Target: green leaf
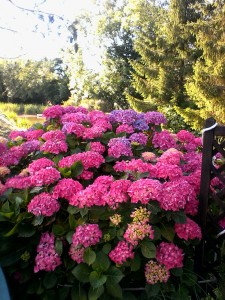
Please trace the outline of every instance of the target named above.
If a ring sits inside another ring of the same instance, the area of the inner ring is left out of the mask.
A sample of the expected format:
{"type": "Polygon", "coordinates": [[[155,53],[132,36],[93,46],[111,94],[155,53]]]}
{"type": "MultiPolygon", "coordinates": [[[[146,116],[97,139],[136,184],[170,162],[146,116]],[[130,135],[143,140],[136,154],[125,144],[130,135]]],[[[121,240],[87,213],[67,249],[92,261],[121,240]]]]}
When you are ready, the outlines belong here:
{"type": "Polygon", "coordinates": [[[80,175],[83,171],[84,169],[83,165],[81,161],[76,161],[71,167],[71,171],[72,177],[76,177],[80,175]]]}
{"type": "Polygon", "coordinates": [[[102,249],[102,251],[106,254],[108,254],[111,250],[111,245],[108,243],[104,245],[102,249]]]}
{"type": "Polygon", "coordinates": [[[147,204],[147,208],[150,212],[151,211],[152,214],[156,214],[161,211],[160,204],[156,201],[151,201],[151,202],[147,204]]]}
{"type": "Polygon", "coordinates": [[[35,217],[32,223],[34,226],[38,226],[42,224],[44,219],[44,216],[40,215],[41,216],[35,216],[35,217]]]}
{"type": "Polygon", "coordinates": [[[156,248],[154,244],[155,243],[153,243],[149,240],[144,240],[141,244],[141,251],[143,256],[147,258],[155,258],[156,254],[156,248]]]}
{"type": "Polygon", "coordinates": [[[82,263],[78,265],[72,270],[72,273],[79,281],[84,283],[89,282],[89,276],[91,272],[91,268],[86,264],[82,263]]]}
{"type": "Polygon", "coordinates": [[[90,274],[89,279],[90,283],[94,290],[95,289],[96,289],[102,286],[106,282],[107,278],[107,276],[102,274],[97,273],[96,271],[92,271],[90,274]]]}
{"type": "Polygon", "coordinates": [[[80,212],[80,208],[73,206],[69,205],[67,209],[67,212],[70,214],[76,214],[80,212]]]}
{"type": "Polygon", "coordinates": [[[88,214],[89,209],[86,207],[80,209],[80,214],[82,218],[88,214]]]}
{"type": "Polygon", "coordinates": [[[119,284],[118,283],[116,284],[111,284],[107,282],[106,285],[106,289],[109,295],[110,295],[114,297],[120,299],[122,299],[122,290],[119,284]]]}
{"type": "Polygon", "coordinates": [[[75,230],[76,226],[76,220],[74,215],[73,214],[69,214],[69,221],[70,229],[71,229],[75,230]]]}
{"type": "Polygon", "coordinates": [[[183,272],[183,269],[181,268],[173,268],[175,269],[171,269],[170,272],[172,274],[175,276],[179,277],[182,276],[183,272]]]}
{"type": "Polygon", "coordinates": [[[96,255],[94,251],[90,248],[86,248],[84,254],[84,261],[89,265],[93,264],[96,258],[96,255]]]}
{"type": "Polygon", "coordinates": [[[69,231],[66,235],[66,239],[70,245],[72,242],[72,237],[74,233],[74,231],[69,231]]]}
{"type": "Polygon", "coordinates": [[[24,225],[20,225],[18,229],[18,233],[19,237],[23,237],[27,238],[33,236],[35,233],[36,232],[34,227],[28,224],[24,225]]]}
{"type": "Polygon", "coordinates": [[[153,285],[148,284],[145,286],[145,290],[148,296],[148,299],[150,299],[155,296],[157,296],[160,290],[160,285],[157,283],[153,285]]]}
{"type": "Polygon", "coordinates": [[[173,227],[167,224],[168,225],[161,224],[160,228],[161,234],[164,238],[171,242],[173,242],[174,236],[175,236],[175,232],[173,227]]]}
{"type": "Polygon", "coordinates": [[[116,134],[113,132],[108,132],[102,135],[102,140],[101,138],[102,143],[107,144],[108,144],[109,140],[116,137],[116,134]]]}
{"type": "Polygon", "coordinates": [[[187,222],[187,218],[185,213],[183,212],[185,211],[180,211],[172,213],[172,218],[176,223],[185,224],[187,222]]]}
{"type": "Polygon", "coordinates": [[[63,242],[61,240],[57,239],[55,241],[55,249],[58,254],[61,255],[63,251],[63,242]]]}
{"type": "Polygon", "coordinates": [[[115,157],[107,156],[105,158],[105,162],[112,162],[116,161],[116,158],[115,157]]]}
{"type": "Polygon", "coordinates": [[[55,236],[62,236],[65,232],[65,230],[63,226],[62,225],[54,224],[52,227],[52,231],[55,236]]]}
{"type": "Polygon", "coordinates": [[[154,231],[154,241],[157,240],[161,239],[161,233],[160,229],[156,226],[153,225],[152,228],[154,231]]]}
{"type": "MultiPolygon", "coordinates": [[[[10,219],[14,216],[14,212],[0,212],[0,218],[3,217],[5,217],[2,219],[6,220],[4,219],[10,219]]],[[[0,220],[1,222],[1,218],[0,220]]]]}
{"type": "Polygon", "coordinates": [[[134,272],[140,269],[141,265],[141,259],[139,255],[140,254],[136,254],[134,258],[131,262],[130,264],[131,270],[132,271],[134,272]]]}
{"type": "Polygon", "coordinates": [[[59,171],[63,177],[68,178],[72,177],[71,176],[71,170],[68,168],[59,168],[59,171]]]}
{"type": "Polygon", "coordinates": [[[100,288],[95,289],[94,290],[91,286],[88,293],[88,300],[95,300],[99,299],[99,298],[104,292],[104,287],[102,286],[98,287],[100,288]]]}
{"type": "Polygon", "coordinates": [[[111,263],[108,257],[104,252],[100,251],[101,252],[97,252],[96,258],[93,264],[92,265],[93,270],[94,270],[100,273],[105,271],[108,270],[109,267],[111,263]]]}
{"type": "Polygon", "coordinates": [[[56,285],[57,281],[57,277],[55,273],[53,272],[49,272],[45,273],[43,280],[43,284],[46,289],[50,289],[54,287],[56,285]]]}
{"type": "Polygon", "coordinates": [[[119,269],[114,266],[111,266],[107,271],[105,274],[106,274],[107,278],[107,282],[110,284],[115,284],[120,282],[124,276],[124,275],[119,269]]]}
{"type": "Polygon", "coordinates": [[[123,300],[137,300],[137,299],[133,294],[129,292],[125,292],[124,294],[123,292],[123,300]]]}
{"type": "Polygon", "coordinates": [[[70,293],[70,289],[67,287],[59,287],[61,288],[57,288],[57,300],[63,300],[68,299],[69,293],[70,293]]]}
{"type": "Polygon", "coordinates": [[[63,157],[63,154],[60,154],[58,155],[53,158],[54,164],[55,162],[56,166],[63,157]]]}
{"type": "Polygon", "coordinates": [[[9,237],[16,233],[17,231],[17,229],[19,225],[19,223],[17,223],[11,230],[4,234],[2,235],[5,237],[9,237]]]}
{"type": "Polygon", "coordinates": [[[79,286],[74,286],[71,291],[71,300],[87,300],[88,298],[87,299],[87,294],[83,287],[82,288],[79,284],[79,286]]]}
{"type": "Polygon", "coordinates": [[[44,188],[42,187],[33,187],[35,188],[31,189],[30,194],[34,193],[38,193],[44,190],[44,188]]]}

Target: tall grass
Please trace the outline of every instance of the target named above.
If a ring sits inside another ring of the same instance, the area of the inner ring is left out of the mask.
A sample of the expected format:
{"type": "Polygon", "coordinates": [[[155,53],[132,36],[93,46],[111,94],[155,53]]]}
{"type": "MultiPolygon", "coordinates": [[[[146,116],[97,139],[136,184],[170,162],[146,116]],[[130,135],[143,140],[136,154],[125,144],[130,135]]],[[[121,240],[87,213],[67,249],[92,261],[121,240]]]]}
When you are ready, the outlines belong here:
{"type": "Polygon", "coordinates": [[[18,115],[28,114],[31,115],[41,114],[45,108],[47,106],[40,104],[22,104],[10,103],[6,103],[0,102],[0,111],[6,115],[7,115],[7,113],[13,112],[17,114],[18,115]]]}

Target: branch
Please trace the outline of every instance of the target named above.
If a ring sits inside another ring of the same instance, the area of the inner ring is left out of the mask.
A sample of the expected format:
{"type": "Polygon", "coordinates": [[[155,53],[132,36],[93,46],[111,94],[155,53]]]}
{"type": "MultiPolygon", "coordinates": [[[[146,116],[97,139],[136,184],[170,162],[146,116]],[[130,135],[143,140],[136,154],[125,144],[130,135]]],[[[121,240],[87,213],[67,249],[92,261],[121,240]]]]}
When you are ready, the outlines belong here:
{"type": "Polygon", "coordinates": [[[6,30],[16,33],[18,33],[18,31],[14,30],[13,29],[0,26],[0,29],[6,30]]]}
{"type": "MultiPolygon", "coordinates": [[[[64,18],[63,17],[53,13],[46,12],[39,10],[30,9],[19,6],[12,1],[13,0],[8,0],[13,6],[21,10],[26,11],[32,13],[38,13],[50,16],[54,16],[60,19],[60,20],[64,20],[64,18]]],[[[44,0],[42,3],[45,2],[44,0]]],[[[66,21],[68,21],[67,19],[66,21]]]]}

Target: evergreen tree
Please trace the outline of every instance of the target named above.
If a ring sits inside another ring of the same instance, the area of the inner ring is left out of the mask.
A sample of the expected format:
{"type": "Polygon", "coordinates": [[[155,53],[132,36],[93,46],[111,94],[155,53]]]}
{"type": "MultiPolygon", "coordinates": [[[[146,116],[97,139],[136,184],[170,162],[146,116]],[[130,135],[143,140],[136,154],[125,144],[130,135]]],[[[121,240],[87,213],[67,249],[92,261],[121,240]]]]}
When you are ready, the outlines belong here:
{"type": "Polygon", "coordinates": [[[171,0],[169,6],[163,5],[160,6],[153,1],[141,1],[140,6],[137,0],[135,4],[139,6],[139,16],[141,27],[136,29],[135,48],[142,58],[138,61],[132,61],[131,64],[135,71],[133,74],[133,84],[138,94],[135,96],[127,94],[127,99],[132,107],[138,110],[142,111],[154,109],[162,110],[169,106],[185,107],[190,105],[189,98],[186,92],[185,87],[186,80],[192,75],[193,69],[193,64],[200,54],[199,50],[195,46],[195,37],[188,29],[189,22],[196,22],[199,17],[199,13],[191,6],[198,1],[192,0],[171,0]]]}
{"type": "Polygon", "coordinates": [[[202,51],[202,56],[197,61],[194,67],[194,74],[186,84],[187,93],[192,100],[193,108],[179,109],[179,113],[184,117],[187,123],[191,124],[195,122],[194,126],[197,128],[202,128],[204,119],[212,116],[220,122],[225,123],[225,5],[224,1],[217,0],[213,2],[209,2],[207,6],[200,7],[204,16],[195,24],[193,29],[196,36],[198,46],[202,51]],[[193,116],[195,116],[196,120],[193,120],[193,116]]]}

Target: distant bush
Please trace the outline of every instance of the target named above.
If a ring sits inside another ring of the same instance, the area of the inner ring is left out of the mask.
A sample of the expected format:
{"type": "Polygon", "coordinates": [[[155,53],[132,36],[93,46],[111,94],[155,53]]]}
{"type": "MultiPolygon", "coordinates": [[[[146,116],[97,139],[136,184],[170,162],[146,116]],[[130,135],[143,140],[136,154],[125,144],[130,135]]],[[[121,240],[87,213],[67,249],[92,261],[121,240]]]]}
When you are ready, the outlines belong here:
{"type": "Polygon", "coordinates": [[[8,103],[0,102],[0,111],[1,111],[5,114],[13,112],[17,114],[17,115],[30,114],[37,114],[42,113],[46,106],[41,104],[24,104],[8,103]]]}

